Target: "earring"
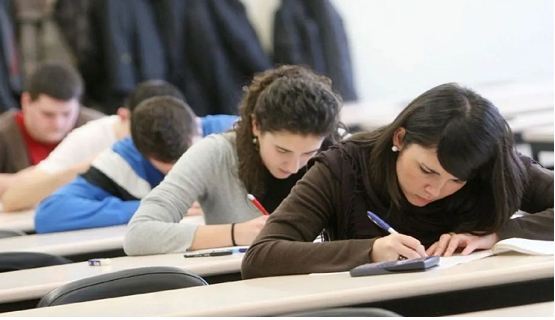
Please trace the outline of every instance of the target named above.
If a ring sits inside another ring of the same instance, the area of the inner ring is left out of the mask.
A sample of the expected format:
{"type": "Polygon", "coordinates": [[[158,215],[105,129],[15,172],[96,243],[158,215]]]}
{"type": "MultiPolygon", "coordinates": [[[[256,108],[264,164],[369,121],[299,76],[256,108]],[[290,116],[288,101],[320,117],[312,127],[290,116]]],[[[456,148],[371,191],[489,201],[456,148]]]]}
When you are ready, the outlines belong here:
{"type": "Polygon", "coordinates": [[[252,140],[252,142],[256,150],[258,150],[258,140],[257,136],[254,136],[252,140]]]}
{"type": "Polygon", "coordinates": [[[393,145],[391,148],[392,151],[394,152],[398,152],[399,150],[397,146],[393,145]]]}

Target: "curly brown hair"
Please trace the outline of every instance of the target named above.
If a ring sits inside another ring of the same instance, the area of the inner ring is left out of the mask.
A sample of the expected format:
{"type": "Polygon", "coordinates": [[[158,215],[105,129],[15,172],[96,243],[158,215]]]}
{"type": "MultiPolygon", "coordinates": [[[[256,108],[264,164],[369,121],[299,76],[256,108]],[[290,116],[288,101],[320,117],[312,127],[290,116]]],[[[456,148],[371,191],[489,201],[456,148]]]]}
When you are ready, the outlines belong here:
{"type": "Polygon", "coordinates": [[[241,118],[234,127],[236,134],[236,148],[238,156],[238,176],[248,191],[257,197],[263,196],[265,179],[268,172],[262,161],[257,147],[253,142],[254,137],[252,123],[254,117],[261,132],[271,132],[286,131],[294,134],[322,136],[335,141],[335,131],[339,126],[339,114],[342,103],[341,97],[332,90],[330,78],[317,75],[307,68],[290,65],[285,65],[278,68],[255,75],[239,107],[241,118]]]}

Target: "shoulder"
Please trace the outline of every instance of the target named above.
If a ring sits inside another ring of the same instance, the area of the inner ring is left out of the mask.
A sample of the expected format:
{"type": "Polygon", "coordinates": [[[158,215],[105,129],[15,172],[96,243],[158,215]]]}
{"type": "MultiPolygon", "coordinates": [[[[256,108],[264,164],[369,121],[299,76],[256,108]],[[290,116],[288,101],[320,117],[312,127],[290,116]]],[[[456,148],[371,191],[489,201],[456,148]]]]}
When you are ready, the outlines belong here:
{"type": "Polygon", "coordinates": [[[191,149],[197,149],[212,152],[224,153],[228,153],[235,150],[235,132],[225,132],[227,133],[212,134],[205,137],[191,147],[191,149]]]}
{"type": "Polygon", "coordinates": [[[84,106],[80,106],[80,108],[76,124],[76,127],[79,127],[92,120],[98,119],[104,117],[106,117],[106,115],[99,111],[84,106]]]}
{"type": "Polygon", "coordinates": [[[530,157],[518,153],[518,157],[525,169],[528,181],[528,182],[535,183],[542,180],[546,177],[552,182],[554,176],[554,172],[544,167],[538,162],[530,157]]]}
{"type": "Polygon", "coordinates": [[[366,165],[369,160],[369,156],[371,152],[371,147],[362,145],[348,140],[346,140],[331,146],[325,151],[319,154],[312,159],[310,163],[310,167],[316,163],[321,163],[327,167],[335,177],[339,178],[344,175],[344,174],[362,170],[366,165]]]}
{"type": "MultiPolygon", "coordinates": [[[[81,126],[77,127],[70,132],[64,140],[69,139],[72,137],[79,137],[80,139],[95,140],[100,137],[104,137],[110,134],[113,136],[113,125],[117,120],[117,116],[113,115],[114,116],[104,116],[101,118],[92,120],[86,123],[81,126]]],[[[113,144],[114,140],[109,143],[113,144]]]]}
{"type": "Polygon", "coordinates": [[[4,112],[0,116],[0,132],[4,132],[8,131],[13,127],[14,127],[15,122],[14,118],[17,112],[13,110],[12,110],[4,112]]]}
{"type": "Polygon", "coordinates": [[[186,168],[195,168],[205,170],[212,170],[214,174],[227,171],[234,166],[236,166],[237,160],[237,156],[235,148],[235,132],[228,132],[221,134],[212,134],[202,139],[196,143],[187,150],[176,164],[174,168],[181,168],[178,170],[182,170],[186,168]]]}

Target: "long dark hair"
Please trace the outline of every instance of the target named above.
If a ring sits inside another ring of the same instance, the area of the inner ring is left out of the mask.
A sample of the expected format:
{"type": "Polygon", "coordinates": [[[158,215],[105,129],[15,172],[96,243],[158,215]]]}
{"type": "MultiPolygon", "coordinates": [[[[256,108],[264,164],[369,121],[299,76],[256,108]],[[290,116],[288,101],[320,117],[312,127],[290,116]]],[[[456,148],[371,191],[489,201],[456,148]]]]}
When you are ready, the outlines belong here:
{"type": "Polygon", "coordinates": [[[285,65],[275,69],[256,75],[248,88],[240,106],[241,119],[236,123],[236,148],[238,155],[238,175],[248,191],[258,197],[262,196],[263,192],[265,176],[268,172],[262,161],[257,147],[253,142],[253,135],[252,120],[255,119],[261,132],[269,132],[286,131],[294,134],[319,136],[332,138],[339,124],[339,113],[342,102],[341,97],[332,90],[330,79],[315,74],[308,69],[298,66],[285,65]]]}
{"type": "Polygon", "coordinates": [[[396,130],[403,127],[406,131],[402,143],[402,148],[414,143],[426,148],[437,148],[438,160],[444,169],[457,178],[469,183],[462,189],[478,188],[471,193],[479,197],[460,223],[460,232],[489,233],[497,231],[506,221],[519,208],[527,178],[525,169],[514,148],[513,135],[510,128],[495,106],[488,100],[471,90],[453,83],[448,83],[430,89],[412,101],[397,117],[392,123],[373,132],[357,134],[350,139],[356,143],[372,145],[372,153],[369,158],[370,178],[372,182],[386,187],[393,204],[399,208],[403,196],[398,184],[396,169],[398,152],[392,152],[393,138],[396,130]]]}

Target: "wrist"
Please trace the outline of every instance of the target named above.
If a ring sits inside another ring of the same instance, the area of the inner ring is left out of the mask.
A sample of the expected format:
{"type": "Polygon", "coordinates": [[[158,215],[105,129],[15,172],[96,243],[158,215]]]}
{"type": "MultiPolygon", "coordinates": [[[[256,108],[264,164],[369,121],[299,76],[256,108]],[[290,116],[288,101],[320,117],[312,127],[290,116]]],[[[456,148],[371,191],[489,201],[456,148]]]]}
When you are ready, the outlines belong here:
{"type": "Polygon", "coordinates": [[[238,245],[235,238],[235,229],[236,223],[232,223],[231,226],[231,238],[232,246],[236,246],[238,245]]]}

